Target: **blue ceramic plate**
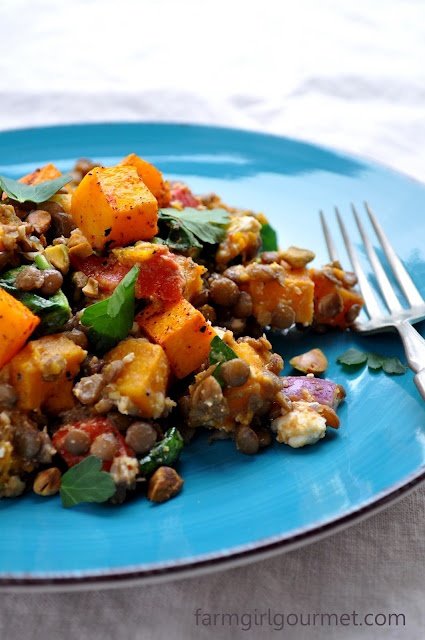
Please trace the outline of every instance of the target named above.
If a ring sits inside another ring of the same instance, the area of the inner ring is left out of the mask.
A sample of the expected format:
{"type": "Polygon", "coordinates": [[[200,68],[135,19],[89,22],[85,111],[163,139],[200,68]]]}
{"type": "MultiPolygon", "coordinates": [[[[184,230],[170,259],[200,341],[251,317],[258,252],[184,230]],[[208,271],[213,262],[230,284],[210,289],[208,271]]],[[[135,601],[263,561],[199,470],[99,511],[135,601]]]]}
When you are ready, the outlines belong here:
{"type": "MultiPolygon", "coordinates": [[[[364,369],[347,374],[335,362],[336,356],[351,346],[404,357],[396,335],[367,338],[345,333],[321,337],[305,335],[273,339],[274,346],[287,361],[293,354],[320,345],[330,358],[328,377],[346,386],[348,397],[340,412],[342,427],[316,446],[297,450],[277,445],[252,458],[237,453],[232,442],[222,441],[209,446],[206,437],[199,437],[184,452],[180,466],[185,483],[182,495],[158,507],[143,499],[119,507],[87,505],[68,510],[62,508],[59,498],[45,499],[30,494],[21,499],[0,501],[0,528],[1,534],[0,585],[61,585],[88,586],[94,583],[163,578],[234,564],[309,542],[381,507],[425,478],[425,409],[409,373],[391,377],[364,369]]],[[[349,202],[361,203],[365,198],[371,203],[408,268],[425,296],[425,188],[421,184],[367,161],[289,139],[236,130],[184,125],[100,124],[13,131],[0,134],[1,174],[17,177],[50,160],[62,169],[69,169],[77,157],[85,156],[111,164],[133,150],[156,164],[169,176],[187,181],[196,192],[216,191],[229,203],[265,212],[278,230],[281,244],[315,248],[319,264],[327,261],[317,213],[320,207],[331,214],[336,203],[349,219],[349,202]]]]}

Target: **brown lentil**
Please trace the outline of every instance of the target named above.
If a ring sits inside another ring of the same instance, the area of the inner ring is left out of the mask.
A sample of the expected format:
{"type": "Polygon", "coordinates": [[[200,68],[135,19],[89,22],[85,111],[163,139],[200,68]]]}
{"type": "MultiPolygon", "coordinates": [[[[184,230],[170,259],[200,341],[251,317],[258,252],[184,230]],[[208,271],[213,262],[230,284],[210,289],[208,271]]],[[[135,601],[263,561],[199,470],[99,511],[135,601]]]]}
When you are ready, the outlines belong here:
{"type": "Polygon", "coordinates": [[[205,304],[203,305],[199,309],[199,310],[202,314],[204,316],[205,320],[209,320],[212,324],[213,323],[217,320],[217,315],[215,309],[209,304],[205,304]]]}
{"type": "Polygon", "coordinates": [[[42,286],[40,291],[43,295],[50,296],[54,294],[59,290],[63,283],[63,277],[59,270],[53,269],[45,269],[42,273],[44,277],[44,282],[42,286]]]}
{"type": "Polygon", "coordinates": [[[147,496],[149,500],[156,502],[164,502],[176,495],[181,489],[183,485],[183,480],[177,472],[172,467],[162,466],[157,469],[151,477],[149,481],[147,496]]]}
{"type": "Polygon", "coordinates": [[[0,406],[7,407],[12,407],[15,403],[17,399],[17,395],[14,388],[10,384],[4,383],[0,385],[0,406]]]}
{"type": "Polygon", "coordinates": [[[78,428],[74,428],[68,432],[64,440],[64,446],[67,451],[71,454],[77,456],[85,454],[88,450],[90,446],[90,438],[86,432],[78,428]]]}
{"type": "Polygon", "coordinates": [[[358,316],[361,310],[361,305],[357,304],[353,304],[350,308],[345,315],[345,320],[350,324],[354,322],[358,316]]]}
{"type": "Polygon", "coordinates": [[[275,309],[272,314],[271,321],[271,326],[281,330],[290,328],[294,324],[295,320],[295,315],[294,311],[290,306],[280,303],[275,309]]]}
{"type": "Polygon", "coordinates": [[[253,308],[253,304],[252,299],[249,293],[242,291],[239,295],[238,299],[232,310],[233,315],[237,318],[246,318],[252,315],[253,308]]]}
{"type": "Polygon", "coordinates": [[[270,431],[266,429],[260,429],[256,431],[258,439],[260,448],[264,448],[268,446],[272,443],[272,437],[270,431]]]}
{"type": "Polygon", "coordinates": [[[233,306],[237,301],[239,297],[239,289],[235,282],[223,276],[219,276],[210,280],[210,297],[212,301],[221,306],[233,306]]]}
{"type": "Polygon", "coordinates": [[[190,427],[207,426],[216,426],[216,424],[221,422],[228,413],[228,408],[227,403],[223,396],[222,390],[219,383],[213,376],[209,375],[196,386],[191,397],[191,402],[188,419],[190,427]]]}
{"type": "Polygon", "coordinates": [[[78,329],[74,328],[69,331],[65,331],[62,335],[66,337],[77,345],[85,349],[87,348],[88,344],[88,340],[84,332],[78,329]]]}
{"type": "Polygon", "coordinates": [[[147,453],[155,444],[157,437],[157,433],[153,426],[150,423],[142,421],[137,421],[130,425],[127,431],[125,439],[126,443],[137,453],[147,453]]]}
{"type": "Polygon", "coordinates": [[[236,447],[240,452],[248,455],[252,455],[258,452],[259,446],[259,439],[255,431],[248,426],[243,425],[238,427],[236,431],[235,438],[236,447]]]}
{"type": "Polygon", "coordinates": [[[247,362],[239,358],[237,358],[223,363],[220,368],[220,374],[226,386],[233,387],[239,387],[246,383],[250,375],[250,367],[247,362]]]}
{"type": "Polygon", "coordinates": [[[96,437],[92,444],[90,448],[90,453],[104,461],[112,460],[115,455],[117,451],[118,445],[117,441],[115,437],[112,433],[103,433],[96,437]]]}
{"type": "Polygon", "coordinates": [[[269,362],[266,365],[266,369],[271,372],[277,375],[280,373],[283,368],[284,364],[284,362],[282,358],[279,354],[275,353],[273,353],[270,358],[269,362]]]}
{"type": "Polygon", "coordinates": [[[38,269],[34,266],[28,266],[18,273],[15,282],[17,288],[23,291],[30,291],[39,289],[43,286],[44,282],[44,276],[43,272],[38,269]]]}
{"type": "Polygon", "coordinates": [[[339,314],[343,309],[343,302],[342,298],[338,292],[334,290],[334,292],[328,294],[321,298],[318,304],[318,310],[321,316],[325,318],[332,318],[339,314]]]}
{"type": "Polygon", "coordinates": [[[39,451],[41,446],[41,437],[39,432],[35,429],[30,428],[26,428],[19,431],[15,434],[14,445],[18,454],[24,458],[29,459],[35,458],[39,451]]]}

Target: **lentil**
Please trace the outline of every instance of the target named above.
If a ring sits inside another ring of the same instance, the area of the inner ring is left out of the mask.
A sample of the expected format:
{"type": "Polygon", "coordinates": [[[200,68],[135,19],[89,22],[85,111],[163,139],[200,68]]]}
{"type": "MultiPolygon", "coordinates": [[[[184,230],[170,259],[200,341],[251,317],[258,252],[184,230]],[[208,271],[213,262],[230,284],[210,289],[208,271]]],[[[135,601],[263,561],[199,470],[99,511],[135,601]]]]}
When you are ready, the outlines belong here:
{"type": "Polygon", "coordinates": [[[44,278],[44,282],[41,288],[41,292],[43,295],[50,296],[55,294],[59,290],[63,283],[63,277],[59,270],[53,269],[47,269],[42,272],[44,278]]]}
{"type": "Polygon", "coordinates": [[[210,297],[212,301],[221,306],[231,306],[235,304],[239,297],[239,289],[235,282],[223,276],[219,276],[210,280],[210,297]]]}
{"type": "Polygon", "coordinates": [[[243,425],[237,428],[235,436],[235,441],[237,449],[242,453],[248,455],[252,455],[257,453],[259,449],[259,439],[255,431],[248,426],[243,425]]]}
{"type": "Polygon", "coordinates": [[[146,453],[153,447],[157,439],[157,433],[153,426],[150,423],[142,421],[137,421],[130,425],[127,431],[125,439],[126,443],[137,453],[141,454],[146,453]]]}
{"type": "Polygon", "coordinates": [[[64,447],[70,454],[78,456],[83,455],[89,450],[90,444],[90,438],[86,432],[78,428],[74,428],[68,432],[64,440],[64,447]]]}
{"type": "Polygon", "coordinates": [[[243,359],[238,358],[222,363],[220,370],[220,374],[226,386],[233,387],[239,387],[246,383],[250,375],[250,367],[243,359]]]}
{"type": "Polygon", "coordinates": [[[91,445],[90,449],[90,453],[104,461],[112,460],[115,455],[117,451],[118,445],[117,441],[115,437],[112,433],[104,433],[96,437],[91,445]]]}

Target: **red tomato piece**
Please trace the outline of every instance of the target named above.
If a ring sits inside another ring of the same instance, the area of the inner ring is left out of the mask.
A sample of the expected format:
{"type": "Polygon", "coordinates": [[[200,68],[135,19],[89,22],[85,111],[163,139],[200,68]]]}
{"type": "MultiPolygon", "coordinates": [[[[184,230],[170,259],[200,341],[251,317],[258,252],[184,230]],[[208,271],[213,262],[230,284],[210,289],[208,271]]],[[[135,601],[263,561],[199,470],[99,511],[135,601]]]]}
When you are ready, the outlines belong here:
{"type": "MultiPolygon", "coordinates": [[[[81,461],[89,455],[89,450],[86,454],[80,455],[75,455],[68,452],[64,445],[67,434],[74,429],[79,429],[85,432],[89,437],[90,447],[97,436],[107,433],[113,434],[116,438],[118,443],[117,452],[115,457],[126,455],[133,456],[134,452],[125,442],[124,438],[114,425],[106,418],[101,417],[97,417],[90,419],[76,422],[62,427],[53,435],[52,440],[54,446],[70,468],[81,461]]],[[[109,471],[113,461],[104,461],[102,466],[103,470],[109,471]]]]}
{"type": "Polygon", "coordinates": [[[175,182],[170,184],[170,201],[180,203],[184,207],[196,207],[201,204],[201,200],[194,195],[191,191],[188,186],[183,183],[175,182]]]}
{"type": "MultiPolygon", "coordinates": [[[[182,297],[182,293],[184,281],[178,265],[171,253],[158,251],[147,260],[139,264],[140,271],[135,291],[136,298],[156,298],[165,302],[176,302],[182,297]]],[[[111,293],[131,268],[122,264],[114,257],[104,258],[93,255],[83,259],[72,258],[72,266],[86,275],[96,279],[102,292],[111,293]]]]}

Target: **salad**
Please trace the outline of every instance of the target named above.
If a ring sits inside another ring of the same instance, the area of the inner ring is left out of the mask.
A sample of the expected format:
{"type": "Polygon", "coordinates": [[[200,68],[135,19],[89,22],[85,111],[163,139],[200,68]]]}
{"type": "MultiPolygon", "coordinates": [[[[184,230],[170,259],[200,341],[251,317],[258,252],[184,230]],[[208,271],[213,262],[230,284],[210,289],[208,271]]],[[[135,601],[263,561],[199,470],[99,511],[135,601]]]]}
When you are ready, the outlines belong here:
{"type": "Polygon", "coordinates": [[[79,160],[71,173],[64,175],[51,163],[18,180],[0,178],[0,498],[16,497],[31,489],[42,497],[59,493],[66,508],[82,502],[119,502],[141,494],[158,503],[175,496],[183,486],[178,460],[182,450],[201,429],[209,429],[212,438],[231,438],[241,454],[256,454],[276,440],[283,445],[297,447],[314,444],[324,437],[327,429],[340,427],[336,409],[346,394],[341,386],[321,376],[328,363],[318,348],[290,360],[299,375],[282,376],[283,358],[272,350],[268,332],[284,332],[293,327],[321,331],[331,327],[345,331],[355,320],[364,302],[355,289],[356,277],[336,263],[314,268],[314,252],[298,247],[278,248],[276,234],[265,215],[226,205],[217,194],[195,195],[185,183],[167,181],[157,168],[133,153],[114,166],[105,168],[85,159],[79,160]]]}

